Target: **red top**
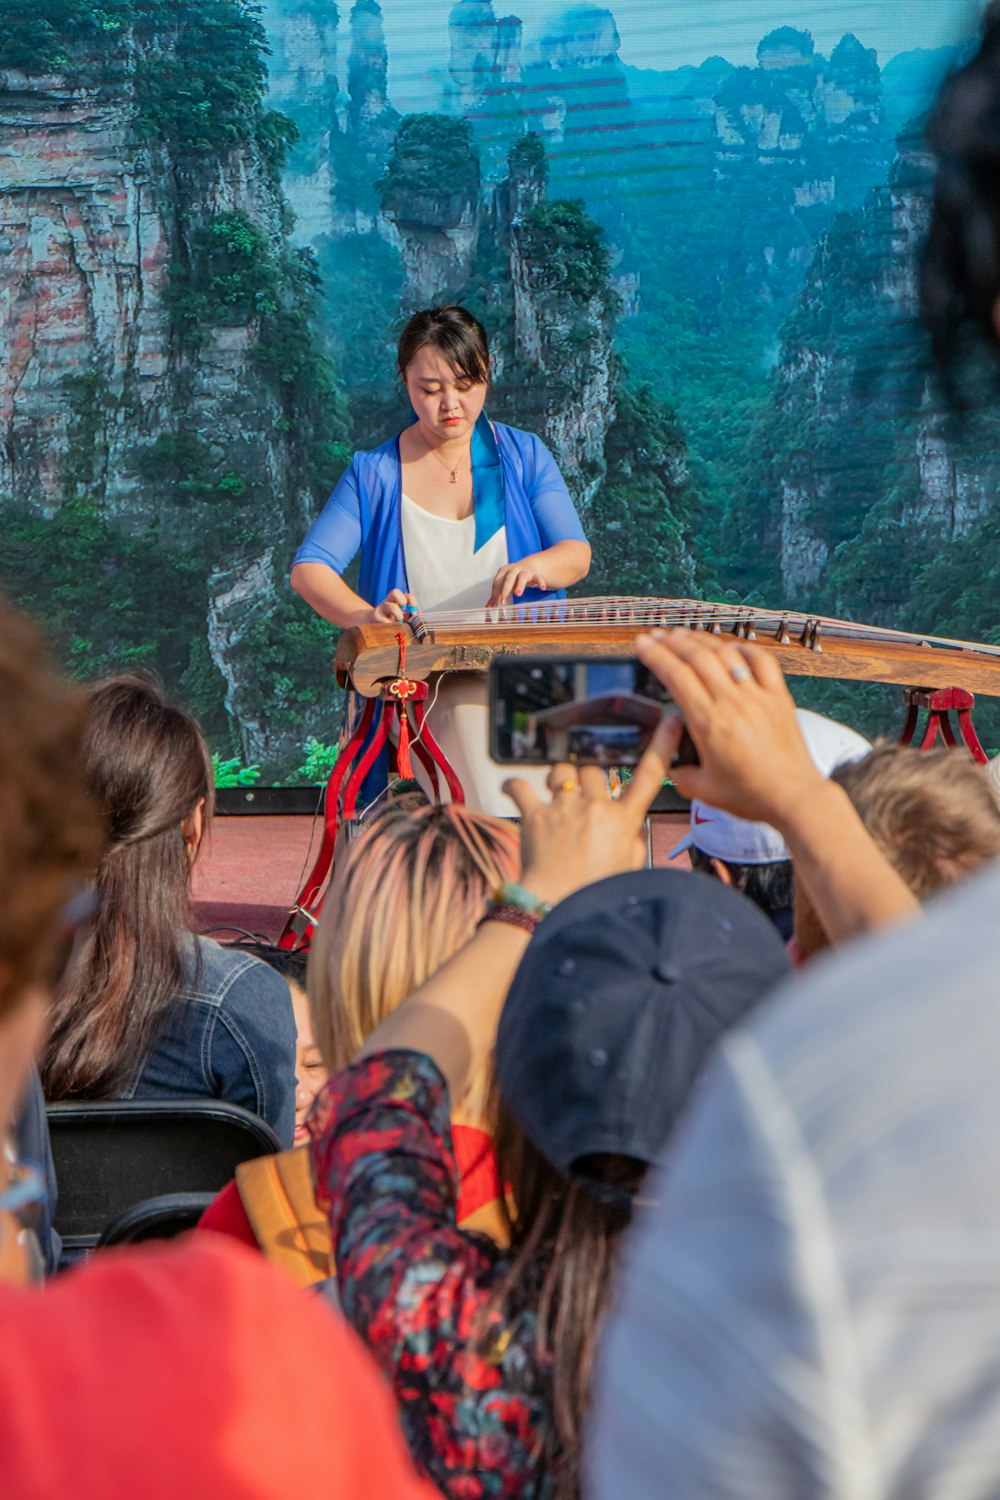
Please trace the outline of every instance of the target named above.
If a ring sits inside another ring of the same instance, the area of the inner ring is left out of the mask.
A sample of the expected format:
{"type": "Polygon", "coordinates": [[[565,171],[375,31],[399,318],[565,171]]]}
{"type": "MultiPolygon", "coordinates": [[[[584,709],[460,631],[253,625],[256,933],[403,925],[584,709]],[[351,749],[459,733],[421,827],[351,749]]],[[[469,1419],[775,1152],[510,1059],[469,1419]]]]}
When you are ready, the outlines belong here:
{"type": "MultiPolygon", "coordinates": [[[[465,1125],[452,1125],[452,1133],[455,1155],[460,1178],[457,1211],[460,1224],[478,1210],[499,1197],[497,1170],[490,1136],[484,1131],[465,1125]]],[[[208,1229],[235,1239],[255,1249],[258,1244],[239,1193],[237,1184],[234,1179],[222,1189],[204,1212],[198,1224],[198,1229],[208,1229]]]]}
{"type": "Polygon", "coordinates": [[[434,1500],[435,1491],[412,1471],[387,1387],[353,1333],[320,1299],[305,1294],[262,1258],[211,1237],[193,1236],[169,1249],[142,1248],[102,1253],[91,1265],[58,1278],[42,1290],[0,1286],[0,1476],[4,1495],[32,1500],[64,1495],[77,1500],[202,1500],[280,1500],[322,1492],[327,1500],[434,1500]]]}

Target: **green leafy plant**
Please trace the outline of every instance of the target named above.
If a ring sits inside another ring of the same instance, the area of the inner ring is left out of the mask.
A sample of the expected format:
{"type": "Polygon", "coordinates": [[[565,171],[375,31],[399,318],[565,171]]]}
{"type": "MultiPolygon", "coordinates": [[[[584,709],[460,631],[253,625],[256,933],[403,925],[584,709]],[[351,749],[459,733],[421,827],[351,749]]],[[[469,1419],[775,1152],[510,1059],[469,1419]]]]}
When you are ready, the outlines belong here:
{"type": "Polygon", "coordinates": [[[287,785],[325,786],[337,761],[340,746],[325,743],[312,736],[303,747],[303,762],[287,779],[287,785]]]}
{"type": "Polygon", "coordinates": [[[213,778],[216,789],[227,789],[256,786],[259,782],[261,777],[261,769],[259,765],[245,766],[238,757],[223,760],[217,751],[212,753],[213,778]]]}
{"type": "Polygon", "coordinates": [[[417,200],[434,200],[446,216],[451,217],[460,211],[460,202],[478,195],[480,183],[480,164],[470,125],[467,121],[439,115],[419,114],[404,117],[397,132],[384,175],[375,188],[386,212],[407,216],[415,211],[417,200]]]}
{"type": "Polygon", "coordinates": [[[519,233],[521,251],[531,268],[533,279],[539,287],[567,293],[576,298],[586,299],[609,293],[610,257],[602,229],[587,213],[582,203],[577,201],[557,201],[538,205],[527,214],[519,233]]]}

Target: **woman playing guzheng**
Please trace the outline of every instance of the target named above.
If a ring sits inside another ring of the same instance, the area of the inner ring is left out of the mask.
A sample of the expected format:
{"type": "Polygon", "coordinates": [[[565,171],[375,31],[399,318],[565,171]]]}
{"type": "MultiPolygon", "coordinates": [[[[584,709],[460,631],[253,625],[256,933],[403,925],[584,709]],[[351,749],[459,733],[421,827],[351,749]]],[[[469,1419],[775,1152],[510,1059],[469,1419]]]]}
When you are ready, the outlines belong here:
{"type": "MultiPolygon", "coordinates": [[[[423,614],[556,598],[588,573],[591,553],[566,485],[550,453],[536,436],[489,420],[484,411],[491,366],[487,338],[482,325],[461,306],[445,306],[417,313],[405,327],[398,347],[398,368],[415,415],[414,423],[376,449],[357,453],[295,556],[291,586],[324,618],[344,628],[372,621],[402,621],[407,607],[423,614]],[[360,550],[359,593],[341,576],[360,550]]],[[[434,733],[462,781],[468,801],[491,812],[511,812],[498,790],[502,776],[486,761],[485,684],[478,673],[461,673],[442,683],[431,716],[434,733]]]]}

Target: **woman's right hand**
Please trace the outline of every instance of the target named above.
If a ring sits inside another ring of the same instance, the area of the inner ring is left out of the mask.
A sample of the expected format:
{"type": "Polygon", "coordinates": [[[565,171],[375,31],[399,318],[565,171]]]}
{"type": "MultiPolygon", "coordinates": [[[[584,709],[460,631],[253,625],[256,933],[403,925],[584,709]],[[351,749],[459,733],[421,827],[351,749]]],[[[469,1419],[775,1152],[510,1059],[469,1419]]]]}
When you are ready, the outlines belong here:
{"type": "Polygon", "coordinates": [[[700,800],[744,819],[769,823],[784,832],[787,815],[822,795],[827,785],[809,753],[796,717],[795,705],[777,660],[761,647],[686,629],[652,632],[637,638],[636,655],[668,691],[684,719],[699,754],[699,765],[676,767],[671,776],[683,796],[700,800]]]}
{"type": "Polygon", "coordinates": [[[416,597],[399,589],[393,589],[382,602],[373,608],[371,619],[375,623],[401,623],[404,619],[404,605],[416,607],[417,603],[416,597]]]}

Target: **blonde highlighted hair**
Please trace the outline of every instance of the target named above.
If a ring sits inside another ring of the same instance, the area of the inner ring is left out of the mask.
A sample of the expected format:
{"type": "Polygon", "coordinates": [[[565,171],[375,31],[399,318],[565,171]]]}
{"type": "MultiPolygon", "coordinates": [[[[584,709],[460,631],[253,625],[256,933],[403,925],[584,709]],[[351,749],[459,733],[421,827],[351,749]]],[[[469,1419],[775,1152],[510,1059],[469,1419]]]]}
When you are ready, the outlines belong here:
{"type": "Polygon", "coordinates": [[[520,868],[520,833],[514,824],[462,806],[428,806],[413,810],[391,805],[348,849],[337,868],[310,951],[307,984],[316,1042],[330,1072],[347,1067],[368,1037],[411,991],[417,988],[469,940],[495,888],[505,881],[516,879],[520,868]]]}

